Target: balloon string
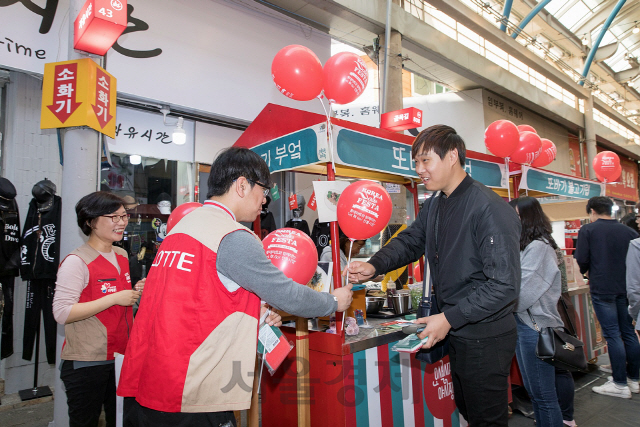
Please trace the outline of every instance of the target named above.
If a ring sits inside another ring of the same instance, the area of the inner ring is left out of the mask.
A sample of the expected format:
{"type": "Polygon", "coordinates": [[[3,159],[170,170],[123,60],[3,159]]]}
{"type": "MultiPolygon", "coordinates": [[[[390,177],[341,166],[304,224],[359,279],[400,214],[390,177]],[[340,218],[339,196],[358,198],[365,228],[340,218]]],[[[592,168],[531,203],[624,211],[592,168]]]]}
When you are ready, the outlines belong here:
{"type": "MultiPolygon", "coordinates": [[[[329,152],[330,160],[334,174],[336,173],[335,164],[333,160],[333,136],[330,115],[327,110],[322,99],[322,95],[318,95],[317,97],[320,101],[326,116],[327,122],[327,134],[329,142],[328,141],[329,148],[329,152]]],[[[331,107],[331,103],[329,101],[330,105],[331,107]]]]}
{"type": "MultiPolygon", "coordinates": [[[[344,286],[348,286],[349,282],[349,274],[348,269],[351,261],[351,257],[353,244],[355,240],[351,238],[349,238],[350,242],[349,252],[347,262],[346,285],[344,286]]],[[[344,328],[344,324],[346,319],[346,315],[347,314],[343,313],[343,320],[341,326],[343,331],[344,328]]]]}
{"type": "MultiPolygon", "coordinates": [[[[511,195],[510,191],[511,187],[510,175],[509,164],[509,157],[506,157],[505,160],[506,170],[507,176],[507,180],[508,198],[510,202],[511,200],[511,195]]],[[[516,191],[515,187],[514,189],[514,193],[516,191]]]]}

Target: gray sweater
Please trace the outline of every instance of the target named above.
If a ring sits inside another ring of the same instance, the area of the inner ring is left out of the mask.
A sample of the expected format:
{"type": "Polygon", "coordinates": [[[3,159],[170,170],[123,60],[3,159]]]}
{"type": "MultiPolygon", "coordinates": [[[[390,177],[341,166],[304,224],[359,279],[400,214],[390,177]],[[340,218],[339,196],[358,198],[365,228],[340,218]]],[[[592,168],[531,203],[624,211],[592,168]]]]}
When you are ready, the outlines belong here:
{"type": "Polygon", "coordinates": [[[291,314],[310,318],[315,317],[326,316],[337,310],[337,304],[332,295],[315,291],[288,278],[266,257],[264,249],[260,241],[246,231],[239,230],[231,233],[223,238],[218,249],[216,260],[216,266],[221,280],[228,290],[234,292],[239,286],[254,293],[270,305],[291,314]]]}
{"type": "Polygon", "coordinates": [[[629,303],[629,312],[633,319],[636,320],[636,329],[640,331],[640,237],[630,242],[626,260],[626,280],[627,292],[629,303]]]}
{"type": "Polygon", "coordinates": [[[519,319],[533,329],[535,329],[527,311],[529,309],[539,328],[564,326],[557,309],[557,305],[561,292],[561,274],[557,264],[558,260],[554,249],[546,242],[539,240],[534,240],[520,254],[522,276],[520,292],[516,304],[515,312],[519,319]]]}

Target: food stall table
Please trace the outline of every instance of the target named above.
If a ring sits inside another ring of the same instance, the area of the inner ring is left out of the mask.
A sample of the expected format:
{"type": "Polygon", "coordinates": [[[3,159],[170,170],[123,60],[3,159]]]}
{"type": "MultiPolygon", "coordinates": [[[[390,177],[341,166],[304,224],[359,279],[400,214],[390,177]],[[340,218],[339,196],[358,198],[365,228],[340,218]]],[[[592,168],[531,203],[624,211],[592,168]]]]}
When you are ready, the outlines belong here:
{"type": "MultiPolygon", "coordinates": [[[[467,426],[455,407],[448,356],[438,363],[429,365],[416,359],[414,354],[396,352],[391,349],[395,343],[405,337],[400,328],[386,325],[391,322],[385,319],[368,319],[371,328],[361,328],[357,336],[346,336],[343,343],[341,336],[318,331],[309,331],[309,360],[297,360],[295,351],[291,352],[281,367],[271,376],[267,373],[263,374],[261,391],[262,409],[262,426],[294,426],[298,423],[296,407],[298,399],[306,400],[310,404],[311,426],[441,426],[467,426]],[[308,380],[302,393],[296,388],[298,370],[306,371],[308,380]]],[[[294,328],[282,327],[283,333],[296,345],[296,332],[294,328]]]]}

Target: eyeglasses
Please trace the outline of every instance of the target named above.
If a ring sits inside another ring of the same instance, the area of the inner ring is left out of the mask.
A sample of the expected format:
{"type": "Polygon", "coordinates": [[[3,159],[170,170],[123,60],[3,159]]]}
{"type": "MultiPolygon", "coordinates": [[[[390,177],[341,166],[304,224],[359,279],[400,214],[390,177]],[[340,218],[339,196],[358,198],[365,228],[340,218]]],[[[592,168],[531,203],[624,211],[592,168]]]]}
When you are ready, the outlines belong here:
{"type": "Polygon", "coordinates": [[[113,223],[118,223],[119,221],[128,222],[130,217],[130,214],[126,214],[122,215],[101,215],[104,217],[111,218],[113,223]]]}
{"type": "Polygon", "coordinates": [[[252,182],[250,183],[256,184],[263,188],[263,196],[266,197],[270,194],[270,192],[271,188],[257,181],[252,180],[247,178],[247,181],[252,182]]]}

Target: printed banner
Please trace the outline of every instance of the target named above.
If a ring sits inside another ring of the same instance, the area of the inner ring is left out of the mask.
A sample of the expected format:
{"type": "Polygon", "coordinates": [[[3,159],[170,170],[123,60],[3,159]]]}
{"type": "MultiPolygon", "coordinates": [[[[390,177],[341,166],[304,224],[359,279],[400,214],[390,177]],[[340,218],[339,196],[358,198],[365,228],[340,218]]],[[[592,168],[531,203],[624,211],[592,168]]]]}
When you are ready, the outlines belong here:
{"type": "Polygon", "coordinates": [[[543,171],[531,168],[527,166],[522,166],[522,178],[519,188],[538,191],[575,198],[588,199],[592,197],[604,195],[604,185],[597,182],[568,177],[568,176],[543,171]]]}

